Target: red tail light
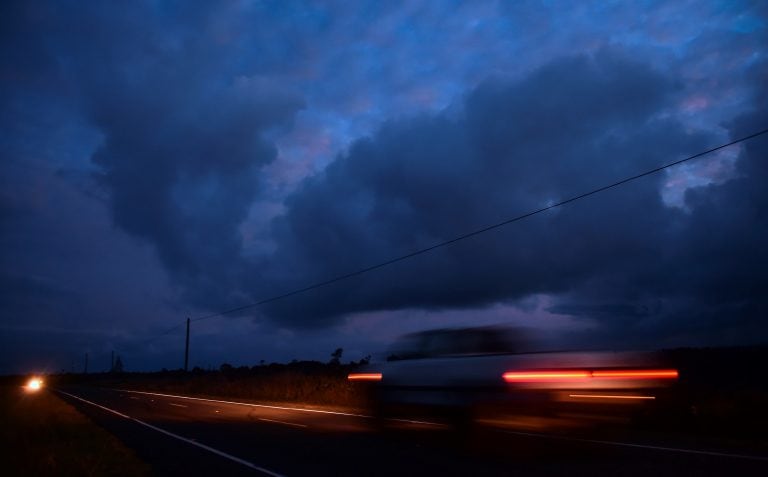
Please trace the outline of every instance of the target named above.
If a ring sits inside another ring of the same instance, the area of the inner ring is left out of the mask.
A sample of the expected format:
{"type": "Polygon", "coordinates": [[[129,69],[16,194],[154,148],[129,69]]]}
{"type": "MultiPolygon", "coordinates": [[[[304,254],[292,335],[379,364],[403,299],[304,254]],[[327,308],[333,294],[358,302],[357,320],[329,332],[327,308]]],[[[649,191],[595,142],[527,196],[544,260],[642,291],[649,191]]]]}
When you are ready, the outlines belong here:
{"type": "Polygon", "coordinates": [[[561,370],[557,371],[515,371],[503,373],[503,377],[506,382],[532,382],[555,381],[568,381],[585,379],[590,377],[590,371],[578,371],[561,370]]]}
{"type": "Polygon", "coordinates": [[[591,379],[674,379],[678,378],[678,371],[673,369],[609,369],[607,370],[543,370],[521,371],[510,371],[503,374],[502,376],[505,381],[509,383],[540,382],[581,381],[591,379]]]}
{"type": "Polygon", "coordinates": [[[348,380],[353,381],[379,381],[383,378],[381,373],[350,373],[348,376],[348,380]]]}
{"type": "Polygon", "coordinates": [[[639,370],[596,370],[591,373],[594,378],[608,378],[631,379],[674,379],[678,378],[678,371],[673,369],[643,369],[639,370]]]}

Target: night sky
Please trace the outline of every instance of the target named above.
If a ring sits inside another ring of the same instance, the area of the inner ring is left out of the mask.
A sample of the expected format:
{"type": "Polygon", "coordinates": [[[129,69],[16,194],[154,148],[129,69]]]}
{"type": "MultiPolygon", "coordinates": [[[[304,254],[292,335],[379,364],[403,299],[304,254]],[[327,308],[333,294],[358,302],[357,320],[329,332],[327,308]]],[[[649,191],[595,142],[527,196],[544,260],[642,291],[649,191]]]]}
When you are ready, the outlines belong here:
{"type": "MultiPolygon", "coordinates": [[[[182,321],[234,308],[385,261],[768,128],[768,4],[759,0],[606,2],[569,1],[135,2],[58,2],[2,1],[0,22],[0,372],[82,370],[84,353],[90,353],[90,370],[106,370],[113,349],[131,371],[182,367],[184,326],[157,337],[182,321]]],[[[569,347],[648,348],[750,344],[768,342],[768,134],[686,164],[386,268],[245,311],[193,323],[190,366],[246,365],[295,359],[329,359],[334,348],[344,347],[344,361],[378,353],[401,333],[433,327],[505,324],[526,327],[569,347]]]]}

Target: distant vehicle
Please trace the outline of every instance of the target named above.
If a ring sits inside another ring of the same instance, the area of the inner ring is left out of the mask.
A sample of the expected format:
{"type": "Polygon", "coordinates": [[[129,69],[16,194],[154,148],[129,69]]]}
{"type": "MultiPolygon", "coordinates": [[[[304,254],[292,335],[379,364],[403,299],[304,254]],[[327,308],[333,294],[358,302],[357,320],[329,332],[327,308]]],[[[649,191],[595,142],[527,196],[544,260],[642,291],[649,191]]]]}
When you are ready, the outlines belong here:
{"type": "Polygon", "coordinates": [[[359,372],[348,374],[349,381],[366,383],[371,388],[375,412],[382,417],[425,415],[438,415],[460,420],[469,420],[489,410],[526,413],[536,410],[558,410],[580,408],[610,412],[633,409],[657,400],[665,389],[677,380],[679,371],[661,365],[659,357],[652,353],[572,351],[548,352],[532,352],[526,349],[528,342],[519,330],[500,327],[429,330],[404,336],[393,347],[387,361],[370,365],[359,372]]]}
{"type": "Polygon", "coordinates": [[[32,393],[40,391],[44,385],[44,380],[38,376],[34,376],[29,379],[24,387],[25,391],[32,393]]]}

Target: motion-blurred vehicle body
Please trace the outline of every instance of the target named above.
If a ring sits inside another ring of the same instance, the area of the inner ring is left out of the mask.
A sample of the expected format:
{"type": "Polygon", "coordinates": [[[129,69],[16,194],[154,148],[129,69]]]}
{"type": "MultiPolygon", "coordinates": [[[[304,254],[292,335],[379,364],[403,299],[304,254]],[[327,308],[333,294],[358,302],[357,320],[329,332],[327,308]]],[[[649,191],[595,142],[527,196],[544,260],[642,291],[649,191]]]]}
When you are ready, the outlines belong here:
{"type": "Polygon", "coordinates": [[[547,412],[580,409],[610,412],[629,411],[647,406],[663,398],[664,393],[677,379],[678,371],[664,366],[659,356],[653,353],[636,352],[584,351],[533,352],[519,330],[499,327],[430,330],[404,336],[394,346],[386,362],[375,363],[360,371],[349,375],[350,380],[364,383],[370,388],[375,412],[382,416],[423,415],[476,416],[489,410],[516,413],[547,412]]]}

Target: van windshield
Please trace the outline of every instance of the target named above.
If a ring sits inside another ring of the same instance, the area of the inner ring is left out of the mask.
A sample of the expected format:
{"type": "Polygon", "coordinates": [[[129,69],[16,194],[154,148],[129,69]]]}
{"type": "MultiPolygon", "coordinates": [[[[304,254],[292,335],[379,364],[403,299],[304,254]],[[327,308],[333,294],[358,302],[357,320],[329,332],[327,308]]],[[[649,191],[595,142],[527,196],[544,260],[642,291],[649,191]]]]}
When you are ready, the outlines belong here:
{"type": "Polygon", "coordinates": [[[445,329],[425,331],[404,336],[393,345],[390,350],[388,361],[438,357],[516,353],[520,351],[521,336],[512,329],[496,327],[488,327],[486,328],[454,329],[445,329]]]}

